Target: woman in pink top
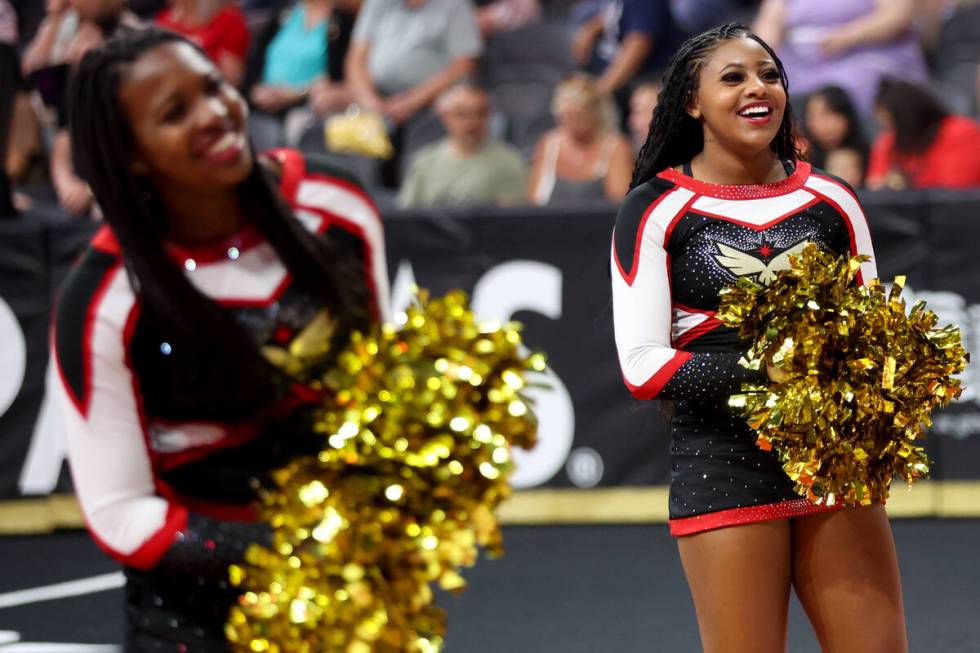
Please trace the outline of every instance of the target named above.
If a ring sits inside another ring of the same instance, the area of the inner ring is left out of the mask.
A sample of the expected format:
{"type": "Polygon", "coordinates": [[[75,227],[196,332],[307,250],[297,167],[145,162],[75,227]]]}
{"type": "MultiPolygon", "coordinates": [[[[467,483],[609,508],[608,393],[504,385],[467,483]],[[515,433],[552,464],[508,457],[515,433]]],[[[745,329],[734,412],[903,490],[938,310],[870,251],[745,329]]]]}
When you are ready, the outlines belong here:
{"type": "Polygon", "coordinates": [[[244,76],[245,64],[249,41],[249,32],[244,16],[234,3],[227,0],[172,0],[171,5],[157,16],[156,22],[161,26],[184,35],[200,47],[218,67],[224,77],[235,86],[240,86],[244,76]]]}
{"type": "Polygon", "coordinates": [[[867,185],[873,189],[887,188],[896,189],[938,187],[943,188],[965,188],[980,187],[980,124],[968,117],[952,114],[923,88],[905,81],[884,79],[877,95],[876,116],[884,131],[873,144],[869,165],[867,185]]]}

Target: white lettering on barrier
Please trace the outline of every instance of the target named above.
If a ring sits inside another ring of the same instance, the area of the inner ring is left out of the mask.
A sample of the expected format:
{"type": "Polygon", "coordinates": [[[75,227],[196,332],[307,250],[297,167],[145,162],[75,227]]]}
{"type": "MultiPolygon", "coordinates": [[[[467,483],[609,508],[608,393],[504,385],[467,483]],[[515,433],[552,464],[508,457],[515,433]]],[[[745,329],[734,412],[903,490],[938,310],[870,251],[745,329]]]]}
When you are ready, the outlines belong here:
{"type": "Polygon", "coordinates": [[[17,483],[20,491],[23,495],[50,494],[56,489],[63,462],[67,456],[67,439],[62,415],[55,394],[56,384],[61,384],[54,359],[49,361],[45,377],[45,391],[32,437],[26,460],[17,483]]]}
{"type": "MultiPolygon", "coordinates": [[[[21,471],[18,487],[22,494],[48,494],[55,490],[63,462],[67,454],[66,440],[63,423],[53,400],[52,384],[59,382],[53,362],[50,362],[45,377],[45,389],[32,437],[26,461],[21,471]]],[[[0,417],[7,411],[22,389],[26,368],[26,344],[24,334],[16,317],[6,302],[0,297],[0,389],[0,417]]]]}
{"type": "MultiPolygon", "coordinates": [[[[971,402],[980,406],[980,354],[980,311],[980,305],[968,305],[965,298],[959,294],[947,291],[915,290],[906,286],[902,294],[907,306],[911,307],[918,300],[926,301],[926,308],[933,311],[937,316],[939,327],[952,324],[959,326],[963,345],[968,352],[975,352],[965,370],[959,377],[963,387],[963,391],[957,403],[971,402]]],[[[980,416],[975,412],[958,412],[946,411],[935,414],[932,431],[942,436],[960,440],[976,437],[980,430],[980,416]]]]}
{"type": "Polygon", "coordinates": [[[24,379],[26,367],[26,344],[24,335],[18,320],[6,301],[0,298],[0,352],[0,417],[4,414],[20,393],[24,379]]]}
{"type": "MultiPolygon", "coordinates": [[[[534,385],[526,390],[539,421],[538,444],[530,451],[515,449],[513,453],[515,468],[511,483],[517,488],[533,487],[547,482],[563,467],[573,444],[574,428],[574,407],[566,386],[549,366],[542,374],[531,374],[529,381],[534,385]]],[[[473,291],[473,308],[478,317],[485,320],[508,321],[517,312],[522,310],[536,312],[554,320],[560,319],[562,311],[562,271],[556,267],[536,261],[517,260],[501,264],[488,271],[476,284],[473,291]]]]}
{"type": "MultiPolygon", "coordinates": [[[[588,486],[602,478],[602,460],[596,456],[577,457],[573,464],[569,459],[574,433],[574,409],[567,387],[550,368],[536,380],[547,387],[530,389],[540,423],[538,447],[529,452],[514,450],[516,469],[511,482],[520,489],[546,483],[569,461],[569,475],[577,485],[588,486]]],[[[481,319],[506,321],[520,310],[534,311],[551,319],[560,319],[562,311],[562,277],[560,269],[535,261],[511,261],[492,268],[475,284],[472,307],[481,319]]],[[[46,390],[18,485],[23,494],[44,494],[52,492],[56,487],[67,449],[59,408],[53,400],[52,384],[59,382],[52,361],[46,373],[46,390]]],[[[20,325],[7,303],[0,298],[0,383],[0,416],[8,409],[21,390],[26,366],[26,344],[20,325]]],[[[967,351],[980,352],[980,305],[968,305],[961,295],[946,291],[917,291],[907,287],[902,294],[909,306],[921,298],[938,315],[940,325],[952,323],[959,325],[967,351]]],[[[971,412],[961,414],[941,413],[936,416],[934,432],[955,439],[966,439],[980,432],[980,416],[971,412]]],[[[404,310],[411,300],[415,277],[411,263],[404,261],[399,265],[392,287],[392,310],[404,310]]],[[[962,376],[964,391],[960,401],[980,404],[980,355],[976,355],[962,376]]]]}
{"type": "Polygon", "coordinates": [[[417,286],[413,268],[410,262],[406,261],[402,261],[399,265],[394,279],[391,286],[390,308],[393,314],[405,311],[412,301],[414,294],[414,288],[417,286]]]}
{"type": "MultiPolygon", "coordinates": [[[[55,489],[63,462],[67,454],[64,427],[53,401],[52,384],[58,382],[54,365],[49,363],[45,383],[45,390],[29,449],[28,456],[20,475],[18,487],[23,494],[49,494],[55,489]]],[[[0,416],[4,415],[22,390],[25,375],[27,358],[25,337],[17,318],[7,303],[0,297],[0,380],[0,416]]]]}
{"type": "MultiPolygon", "coordinates": [[[[927,310],[935,312],[940,327],[950,324],[959,326],[963,345],[968,352],[980,352],[980,305],[968,305],[964,297],[956,293],[945,291],[916,290],[906,287],[902,294],[907,306],[911,307],[916,301],[925,301],[927,310]]],[[[960,377],[963,385],[963,392],[959,400],[961,402],[972,402],[980,404],[980,396],[977,386],[980,381],[980,357],[974,356],[960,377]]]]}

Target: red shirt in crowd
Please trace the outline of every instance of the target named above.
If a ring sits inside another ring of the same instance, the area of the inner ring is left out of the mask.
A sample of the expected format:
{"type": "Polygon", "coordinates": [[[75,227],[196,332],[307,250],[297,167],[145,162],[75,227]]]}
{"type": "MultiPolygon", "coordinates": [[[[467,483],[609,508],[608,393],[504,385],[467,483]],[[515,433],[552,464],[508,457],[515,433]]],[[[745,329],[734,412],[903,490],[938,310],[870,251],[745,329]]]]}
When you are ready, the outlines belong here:
{"type": "Polygon", "coordinates": [[[903,175],[909,188],[939,187],[944,188],[965,188],[980,187],[980,124],[965,116],[951,115],[944,119],[932,144],[922,153],[912,156],[901,155],[894,150],[895,140],[894,133],[886,132],[880,135],[872,147],[867,178],[870,186],[875,187],[886,181],[892,172],[903,175]]]}
{"type": "Polygon", "coordinates": [[[249,42],[249,33],[244,15],[237,7],[229,6],[220,10],[209,23],[202,25],[191,25],[173,20],[171,8],[164,9],[157,15],[156,22],[160,26],[182,34],[202,48],[212,61],[219,63],[222,55],[226,53],[243,60],[246,56],[249,42]]]}

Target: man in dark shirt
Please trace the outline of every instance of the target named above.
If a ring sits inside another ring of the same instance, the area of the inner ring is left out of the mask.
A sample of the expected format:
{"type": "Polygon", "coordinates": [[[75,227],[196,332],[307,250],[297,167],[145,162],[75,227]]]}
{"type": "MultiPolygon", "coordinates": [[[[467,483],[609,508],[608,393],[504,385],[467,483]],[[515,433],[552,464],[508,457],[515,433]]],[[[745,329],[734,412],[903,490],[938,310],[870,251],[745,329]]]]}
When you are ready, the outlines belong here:
{"type": "Polygon", "coordinates": [[[665,68],[682,35],[672,20],[669,0],[600,0],[597,13],[578,28],[573,41],[573,55],[582,68],[598,77],[599,88],[602,92],[615,94],[622,89],[629,87],[636,77],[649,78],[665,68]]]}

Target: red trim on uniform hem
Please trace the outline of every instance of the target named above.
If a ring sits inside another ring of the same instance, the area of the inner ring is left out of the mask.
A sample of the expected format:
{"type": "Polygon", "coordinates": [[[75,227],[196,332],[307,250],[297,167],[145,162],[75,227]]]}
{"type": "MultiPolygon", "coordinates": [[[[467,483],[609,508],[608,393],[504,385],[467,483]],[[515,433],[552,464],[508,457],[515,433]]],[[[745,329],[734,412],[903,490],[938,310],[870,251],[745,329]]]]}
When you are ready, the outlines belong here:
{"type": "Polygon", "coordinates": [[[761,199],[778,196],[802,188],[812,169],[809,163],[799,160],[793,173],[784,179],[774,183],[764,184],[729,185],[713,184],[697,180],[671,168],[667,168],[656,176],[700,194],[721,199],[734,199],[738,200],[761,199]]]}
{"type": "Polygon", "coordinates": [[[721,528],[790,518],[836,510],[845,507],[840,505],[831,506],[814,504],[805,498],[801,498],[776,503],[728,509],[680,519],[672,519],[668,521],[671,535],[677,537],[691,535],[721,528]]]}
{"type": "Polygon", "coordinates": [[[677,351],[671,359],[666,363],[648,380],[643,384],[639,386],[634,385],[624,378],[624,382],[635,398],[644,400],[656,397],[673,376],[680,367],[692,357],[692,353],[681,351],[677,351]]]}
{"type": "MultiPolygon", "coordinates": [[[[820,202],[821,198],[816,195],[813,199],[800,206],[773,219],[764,224],[760,225],[742,221],[731,217],[702,210],[692,206],[690,212],[707,217],[721,220],[751,229],[757,231],[762,231],[767,229],[782,221],[788,217],[795,215],[804,210],[820,202]]],[[[808,186],[805,190],[809,192],[813,191],[808,186]]]]}

